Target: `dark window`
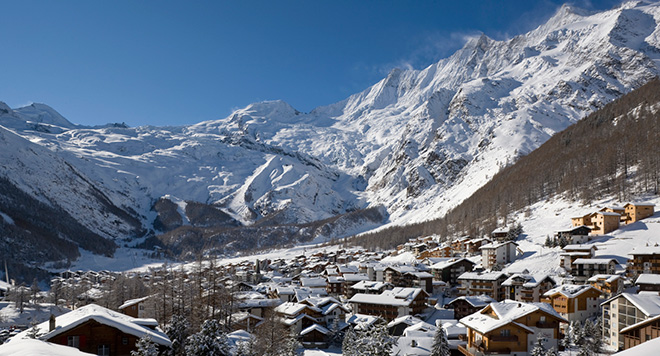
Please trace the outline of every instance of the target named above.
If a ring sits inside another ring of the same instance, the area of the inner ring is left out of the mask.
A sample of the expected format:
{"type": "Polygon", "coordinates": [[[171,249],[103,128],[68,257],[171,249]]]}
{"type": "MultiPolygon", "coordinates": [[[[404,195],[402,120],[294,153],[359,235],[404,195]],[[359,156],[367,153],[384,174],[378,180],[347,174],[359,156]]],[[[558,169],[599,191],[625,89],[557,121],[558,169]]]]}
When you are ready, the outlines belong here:
{"type": "Polygon", "coordinates": [[[110,356],[110,349],[109,345],[99,345],[97,349],[97,355],[102,356],[110,356]]]}

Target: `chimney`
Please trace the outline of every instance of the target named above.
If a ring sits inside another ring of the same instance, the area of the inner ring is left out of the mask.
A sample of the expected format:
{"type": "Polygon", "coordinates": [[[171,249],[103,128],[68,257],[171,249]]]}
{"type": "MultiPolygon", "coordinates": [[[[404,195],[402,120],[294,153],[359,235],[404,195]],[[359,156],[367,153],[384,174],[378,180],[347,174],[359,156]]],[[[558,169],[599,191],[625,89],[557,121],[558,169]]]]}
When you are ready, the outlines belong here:
{"type": "Polygon", "coordinates": [[[49,320],[49,332],[53,331],[56,327],[56,319],[54,315],[55,314],[51,314],[49,320]]]}

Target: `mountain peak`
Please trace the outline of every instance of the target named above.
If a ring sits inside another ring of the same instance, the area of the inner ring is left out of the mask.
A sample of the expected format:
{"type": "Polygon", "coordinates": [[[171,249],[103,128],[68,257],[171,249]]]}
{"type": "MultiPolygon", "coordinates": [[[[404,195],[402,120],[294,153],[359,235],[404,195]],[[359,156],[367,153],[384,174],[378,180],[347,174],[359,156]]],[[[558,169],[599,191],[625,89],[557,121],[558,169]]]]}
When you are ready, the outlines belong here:
{"type": "Polygon", "coordinates": [[[66,119],[54,109],[46,104],[36,103],[31,103],[33,104],[18,108],[15,111],[28,120],[38,124],[42,124],[58,126],[64,128],[72,129],[77,126],[66,119]]]}

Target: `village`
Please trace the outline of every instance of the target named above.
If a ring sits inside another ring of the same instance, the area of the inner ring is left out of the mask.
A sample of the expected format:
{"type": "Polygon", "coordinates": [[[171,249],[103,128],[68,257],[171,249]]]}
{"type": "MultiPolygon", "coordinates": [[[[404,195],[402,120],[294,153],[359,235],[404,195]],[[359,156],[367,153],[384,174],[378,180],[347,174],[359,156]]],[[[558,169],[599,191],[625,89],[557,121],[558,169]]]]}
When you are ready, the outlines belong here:
{"type": "Polygon", "coordinates": [[[593,238],[613,231],[622,225],[631,225],[654,214],[654,204],[627,204],[622,207],[606,207],[596,212],[571,219],[571,229],[559,229],[545,243],[561,249],[556,264],[565,271],[560,275],[503,272],[501,268],[523,256],[516,240],[522,227],[497,228],[489,236],[473,237],[467,236],[444,242],[437,235],[414,238],[390,251],[371,251],[334,245],[286,258],[247,260],[223,264],[207,259],[185,266],[164,265],[140,272],[66,271],[53,278],[48,292],[25,286],[0,285],[0,290],[21,315],[25,310],[51,308],[25,325],[13,325],[0,336],[9,340],[0,350],[24,342],[48,342],[96,354],[128,355],[146,335],[161,353],[179,347],[173,354],[182,354],[184,338],[202,329],[209,319],[219,321],[233,355],[266,330],[279,330],[279,342],[292,341],[297,350],[342,350],[342,340],[347,334],[377,328],[386,330],[392,341],[391,354],[410,355],[430,355],[436,335],[441,331],[453,355],[543,355],[587,348],[594,354],[627,350],[658,337],[660,326],[660,247],[654,246],[634,251],[624,266],[614,258],[598,256],[599,243],[591,243],[593,238]],[[177,317],[184,317],[189,325],[187,335],[172,335],[172,326],[177,317]],[[579,329],[592,330],[592,335],[577,336],[579,329]],[[414,260],[399,258],[414,255],[414,260]]]}

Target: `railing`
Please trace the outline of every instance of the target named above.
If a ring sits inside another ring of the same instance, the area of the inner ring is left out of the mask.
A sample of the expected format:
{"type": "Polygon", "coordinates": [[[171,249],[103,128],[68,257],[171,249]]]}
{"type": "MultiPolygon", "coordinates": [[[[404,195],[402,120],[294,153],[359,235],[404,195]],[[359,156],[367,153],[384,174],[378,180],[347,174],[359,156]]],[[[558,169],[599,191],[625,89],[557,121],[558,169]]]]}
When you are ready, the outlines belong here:
{"type": "Polygon", "coordinates": [[[536,327],[541,328],[554,328],[558,327],[558,323],[556,322],[540,322],[540,321],[536,323],[536,327]]]}
{"type": "MultiPolygon", "coordinates": [[[[469,350],[469,349],[462,345],[458,345],[458,349],[463,355],[470,356],[475,356],[475,354],[469,350]]],[[[470,348],[473,349],[475,348],[470,348]]]]}
{"type": "Polygon", "coordinates": [[[506,336],[501,336],[493,335],[495,336],[491,336],[489,339],[494,342],[517,342],[518,340],[518,336],[514,335],[506,336]]]}

